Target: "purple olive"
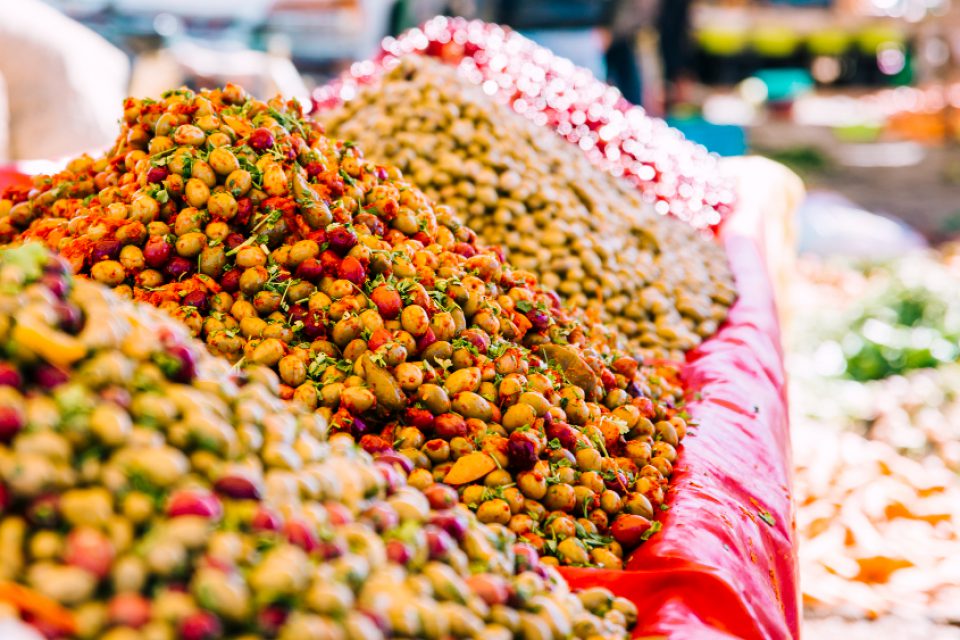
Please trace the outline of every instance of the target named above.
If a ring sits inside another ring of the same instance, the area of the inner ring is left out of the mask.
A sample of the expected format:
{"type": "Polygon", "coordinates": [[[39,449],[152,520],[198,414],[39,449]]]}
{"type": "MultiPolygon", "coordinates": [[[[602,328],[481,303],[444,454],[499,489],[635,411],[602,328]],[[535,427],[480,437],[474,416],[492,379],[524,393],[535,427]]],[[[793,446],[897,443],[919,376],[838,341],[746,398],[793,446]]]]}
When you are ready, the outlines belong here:
{"type": "Polygon", "coordinates": [[[192,272],[194,267],[194,263],[187,259],[179,256],[175,256],[167,264],[165,271],[170,278],[177,281],[181,280],[186,275],[192,272]]]}
{"type": "Polygon", "coordinates": [[[452,537],[444,530],[432,525],[428,525],[424,527],[430,558],[436,560],[445,558],[456,545],[452,537]]]}
{"type": "Polygon", "coordinates": [[[578,432],[566,422],[552,422],[548,425],[545,420],[545,434],[548,440],[557,439],[562,447],[571,451],[576,451],[578,432]]]}
{"type": "Polygon", "coordinates": [[[239,500],[261,500],[261,489],[251,480],[241,475],[228,475],[218,479],[214,485],[214,489],[217,493],[229,498],[239,500]]]}
{"type": "Polygon", "coordinates": [[[490,338],[486,333],[476,329],[468,329],[460,333],[459,337],[467,340],[476,348],[480,354],[486,354],[490,344],[490,338]]]}
{"type": "Polygon", "coordinates": [[[347,227],[342,225],[334,225],[327,229],[327,241],[331,250],[342,256],[344,255],[357,244],[358,240],[356,233],[347,227]]]}
{"type": "Polygon", "coordinates": [[[129,409],[132,400],[130,392],[125,388],[118,386],[112,386],[102,391],[100,395],[103,400],[114,404],[125,409],[129,409]]]}
{"type": "Polygon", "coordinates": [[[516,438],[511,437],[508,443],[508,448],[507,453],[511,467],[521,470],[528,470],[532,468],[539,459],[533,442],[526,438],[516,438]]]}
{"type": "Polygon", "coordinates": [[[179,366],[176,370],[168,373],[168,377],[175,382],[186,383],[192,382],[196,376],[196,363],[194,353],[187,347],[183,345],[171,345],[166,351],[167,355],[175,360],[179,366]]]}
{"type": "Polygon", "coordinates": [[[389,465],[399,465],[405,474],[409,474],[413,469],[413,464],[411,460],[405,456],[397,453],[386,453],[378,455],[377,462],[389,465]]]}
{"type": "Polygon", "coordinates": [[[344,556],[348,552],[349,548],[345,541],[337,538],[327,540],[321,540],[316,550],[316,552],[321,560],[328,561],[344,556]]]}
{"type": "Polygon", "coordinates": [[[250,523],[251,530],[258,532],[275,532],[280,530],[283,525],[280,515],[265,507],[261,506],[254,515],[250,523]]]}
{"type": "Polygon", "coordinates": [[[289,542],[294,545],[298,546],[308,553],[312,553],[318,551],[320,547],[320,542],[314,530],[304,521],[296,519],[291,519],[286,522],[283,528],[283,532],[289,542]]]}
{"type": "Polygon", "coordinates": [[[5,362],[0,362],[0,386],[8,386],[17,389],[21,388],[23,383],[23,379],[20,373],[12,364],[5,362]]]}
{"type": "Polygon", "coordinates": [[[628,489],[627,479],[625,474],[622,470],[618,470],[615,474],[605,474],[604,481],[605,486],[609,489],[616,492],[621,495],[626,493],[628,489]]]}
{"type": "Polygon", "coordinates": [[[69,285],[65,276],[61,274],[46,273],[41,278],[41,283],[51,291],[57,298],[61,300],[65,299],[69,290],[69,285]]]}
{"type": "Polygon", "coordinates": [[[15,436],[23,429],[26,423],[26,419],[23,412],[11,406],[0,407],[0,442],[5,443],[12,441],[15,436]]]}
{"type": "Polygon", "coordinates": [[[468,528],[468,522],[464,514],[450,510],[452,511],[433,513],[430,519],[430,524],[440,528],[455,540],[458,541],[462,540],[468,528]]]}
{"type": "Polygon", "coordinates": [[[385,613],[366,610],[359,610],[358,612],[368,618],[384,635],[388,635],[392,628],[385,613]]]}
{"type": "Polygon", "coordinates": [[[59,318],[59,328],[65,332],[74,335],[80,332],[83,327],[84,321],[82,313],[78,307],[70,303],[63,302],[54,304],[54,308],[59,318]]]}
{"type": "Polygon", "coordinates": [[[539,331],[543,330],[549,327],[550,321],[550,316],[544,311],[537,309],[533,309],[526,314],[527,319],[531,322],[531,324],[534,330],[539,331]]]}
{"type": "Polygon", "coordinates": [[[184,516],[198,516],[218,521],[223,515],[223,508],[219,499],[212,493],[199,489],[177,490],[168,498],[166,509],[166,515],[170,518],[184,516]]]}
{"type": "Polygon", "coordinates": [[[220,284],[223,290],[229,293],[234,293],[239,290],[239,286],[240,278],[242,274],[242,269],[235,268],[225,272],[221,277],[220,284]]]}
{"type": "Polygon", "coordinates": [[[285,608],[277,605],[271,605],[261,610],[257,616],[257,623],[259,630],[269,637],[272,637],[277,635],[287,620],[288,612],[285,608]]]}
{"type": "Polygon", "coordinates": [[[44,274],[55,275],[67,275],[70,273],[70,269],[67,263],[63,259],[58,256],[52,256],[43,267],[44,274]]]}
{"type": "Polygon", "coordinates": [[[170,258],[172,251],[172,245],[166,241],[166,239],[160,236],[151,236],[143,248],[143,252],[145,264],[151,268],[158,269],[164,266],[170,258]]]}
{"type": "Polygon", "coordinates": [[[518,573],[529,570],[534,570],[540,565],[539,560],[539,556],[535,548],[529,544],[520,542],[513,545],[513,550],[517,572],[518,573]]]}
{"type": "Polygon", "coordinates": [[[392,495],[400,488],[406,485],[407,472],[403,470],[395,464],[384,462],[378,460],[376,467],[384,480],[387,494],[392,495]]]}
{"type": "Polygon", "coordinates": [[[302,334],[308,339],[313,340],[326,336],[326,326],[324,320],[324,315],[322,311],[318,310],[312,310],[307,313],[303,320],[303,325],[302,334]]]}
{"type": "Polygon", "coordinates": [[[274,135],[267,129],[262,127],[253,130],[248,137],[248,145],[257,152],[262,152],[273,147],[275,143],[274,135]]]}
{"type": "Polygon", "coordinates": [[[380,236],[384,235],[385,229],[384,224],[376,215],[364,212],[356,215],[355,220],[356,224],[362,224],[366,226],[373,235],[380,236]]]}
{"type": "Polygon", "coordinates": [[[33,380],[40,386],[45,389],[52,389],[68,381],[69,375],[64,371],[53,365],[46,363],[41,363],[33,370],[33,380]]]}
{"type": "Polygon", "coordinates": [[[217,616],[207,611],[200,610],[189,614],[180,621],[179,630],[179,637],[185,640],[211,640],[222,637],[223,633],[222,624],[217,616]]]}
{"type": "Polygon", "coordinates": [[[368,430],[368,426],[365,421],[360,418],[355,416],[352,421],[351,428],[351,433],[355,438],[359,438],[363,436],[368,430]]]}
{"type": "Polygon", "coordinates": [[[232,251],[236,249],[245,241],[245,238],[239,233],[234,232],[227,235],[224,241],[224,245],[228,251],[232,251]]]}
{"type": "Polygon", "coordinates": [[[59,495],[48,494],[36,498],[32,501],[27,510],[27,518],[31,523],[37,527],[46,528],[54,528],[59,522],[59,495]]]}
{"type": "Polygon", "coordinates": [[[105,260],[115,260],[119,255],[122,246],[119,240],[113,239],[103,239],[94,243],[90,257],[91,264],[105,260]]]}
{"type": "Polygon", "coordinates": [[[319,260],[315,258],[306,258],[297,268],[295,274],[297,278],[307,281],[313,284],[319,284],[323,276],[323,267],[319,260]]]}
{"type": "Polygon", "coordinates": [[[399,526],[400,519],[395,509],[385,503],[377,503],[366,510],[363,515],[365,520],[373,526],[378,533],[383,533],[391,530],[399,526]]]}
{"type": "Polygon", "coordinates": [[[402,566],[407,564],[412,559],[413,554],[408,545],[401,541],[395,539],[386,542],[386,549],[388,560],[402,566]]]}
{"type": "Polygon", "coordinates": [[[147,181],[152,184],[162,183],[169,175],[169,170],[163,166],[154,166],[149,169],[147,175],[147,181]]]}
{"type": "Polygon", "coordinates": [[[206,311],[208,307],[208,296],[204,291],[198,290],[194,290],[185,295],[181,300],[181,305],[195,308],[200,312],[206,311]]]}
{"type": "Polygon", "coordinates": [[[305,319],[308,313],[308,309],[300,304],[293,304],[288,311],[288,321],[291,325],[297,322],[304,322],[305,319]]]}

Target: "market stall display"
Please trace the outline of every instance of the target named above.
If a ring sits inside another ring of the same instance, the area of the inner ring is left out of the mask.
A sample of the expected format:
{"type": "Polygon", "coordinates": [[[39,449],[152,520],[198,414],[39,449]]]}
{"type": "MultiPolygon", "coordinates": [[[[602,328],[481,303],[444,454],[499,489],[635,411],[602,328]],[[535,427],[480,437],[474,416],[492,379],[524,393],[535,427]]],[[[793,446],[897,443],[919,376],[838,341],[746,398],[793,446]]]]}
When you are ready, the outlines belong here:
{"type": "Polygon", "coordinates": [[[579,321],[527,272],[512,269],[497,252],[482,247],[448,207],[435,206],[392,168],[365,162],[358,147],[322,136],[314,123],[301,119],[296,103],[258,102],[230,85],[222,91],[173,91],[160,102],[128,100],[123,131],[107,157],[75,159],[60,175],[37,178],[35,191],[12,190],[0,206],[0,232],[5,240],[39,238],[65,258],[74,271],[172,313],[227,361],[274,367],[282,384],[281,394],[329,418],[333,431],[352,434],[365,449],[415,470],[411,483],[423,489],[438,479],[454,485],[482,521],[502,523],[562,564],[620,567],[625,554],[653,534],[679,444],[687,429],[675,366],[646,366],[616,348],[617,334],[599,324],[579,321]]]}
{"type": "Polygon", "coordinates": [[[683,354],[717,331],[735,294],[723,248],[676,219],[659,215],[632,185],[592,166],[588,159],[558,135],[500,105],[452,67],[429,57],[409,56],[338,109],[317,115],[333,135],[356,142],[375,160],[394,164],[432,197],[467,214],[467,222],[486,243],[504,247],[508,259],[518,267],[538,274],[545,286],[556,289],[571,307],[595,309],[600,319],[613,324],[630,339],[633,350],[650,358],[683,359],[683,354]]]}
{"type": "Polygon", "coordinates": [[[954,246],[935,251],[913,251],[900,258],[863,266],[804,258],[792,289],[793,305],[797,307],[791,355],[797,473],[798,528],[804,603],[814,616],[838,614],[868,618],[890,616],[943,624],[958,618],[957,601],[960,505],[960,452],[957,447],[958,377],[954,337],[960,278],[954,246]],[[824,301],[831,312],[812,317],[804,302],[813,298],[824,301]]]}
{"type": "Polygon", "coordinates": [[[69,276],[68,266],[34,243],[0,252],[0,483],[0,599],[48,637],[213,639],[221,637],[336,638],[424,637],[623,638],[638,614],[631,603],[597,587],[572,596],[562,580],[504,526],[482,524],[457,502],[454,488],[437,484],[424,494],[407,485],[405,476],[390,461],[375,462],[346,438],[328,435],[326,419],[280,401],[276,376],[262,367],[239,372],[192,341],[186,329],[150,307],[123,301],[99,284],[69,276]]]}

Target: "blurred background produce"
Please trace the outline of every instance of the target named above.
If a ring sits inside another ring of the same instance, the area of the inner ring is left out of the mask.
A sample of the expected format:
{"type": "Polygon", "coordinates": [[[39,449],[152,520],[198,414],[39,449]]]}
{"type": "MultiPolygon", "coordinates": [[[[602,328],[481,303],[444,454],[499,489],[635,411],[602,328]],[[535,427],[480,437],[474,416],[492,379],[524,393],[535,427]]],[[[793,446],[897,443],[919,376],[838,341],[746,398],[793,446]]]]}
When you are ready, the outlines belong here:
{"type": "Polygon", "coordinates": [[[960,366],[957,362],[956,322],[960,275],[955,244],[932,250],[907,248],[900,255],[873,262],[851,255],[802,256],[787,299],[791,316],[788,357],[795,456],[802,588],[808,613],[807,628],[812,637],[830,637],[839,632],[851,637],[958,638],[957,630],[951,626],[960,616],[960,567],[956,560],[960,551],[960,366]],[[874,623],[845,624],[843,620],[876,619],[874,623]]]}
{"type": "Polygon", "coordinates": [[[281,402],[276,375],[262,368],[240,372],[190,339],[186,328],[150,308],[123,301],[100,284],[70,276],[69,266],[36,244],[0,250],[0,408],[0,598],[50,637],[172,637],[200,640],[245,634],[277,638],[350,637],[360,638],[530,635],[625,638],[638,613],[632,603],[595,588],[573,597],[562,580],[504,527],[485,527],[457,502],[454,487],[436,484],[428,494],[407,485],[403,469],[384,459],[376,463],[345,437],[329,436],[326,418],[281,402]]]}

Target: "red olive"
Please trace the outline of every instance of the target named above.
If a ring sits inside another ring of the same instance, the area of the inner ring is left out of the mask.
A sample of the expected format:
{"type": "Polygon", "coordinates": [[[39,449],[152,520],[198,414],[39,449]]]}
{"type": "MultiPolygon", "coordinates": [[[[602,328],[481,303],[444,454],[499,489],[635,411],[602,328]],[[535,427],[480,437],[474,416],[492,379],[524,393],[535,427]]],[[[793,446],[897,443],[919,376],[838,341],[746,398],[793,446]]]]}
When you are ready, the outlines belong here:
{"type": "Polygon", "coordinates": [[[149,169],[147,173],[147,181],[152,184],[162,183],[169,175],[169,170],[163,166],[154,166],[149,169]]]}
{"type": "Polygon", "coordinates": [[[260,611],[257,617],[257,624],[260,631],[267,637],[273,637],[277,635],[284,624],[288,616],[288,611],[280,605],[273,605],[265,608],[260,611]]]}
{"type": "Polygon", "coordinates": [[[266,128],[257,128],[250,132],[247,142],[249,146],[256,151],[261,152],[265,151],[273,147],[275,143],[274,135],[266,128]]]}
{"type": "Polygon", "coordinates": [[[284,524],[283,529],[283,534],[290,543],[300,547],[309,554],[319,549],[319,540],[314,530],[304,521],[297,519],[291,519],[284,524]]]}
{"type": "Polygon", "coordinates": [[[632,549],[639,545],[643,540],[643,535],[649,530],[652,525],[651,521],[644,517],[639,515],[622,514],[618,517],[614,521],[611,527],[611,533],[617,542],[621,544],[625,549],[632,549]]]}
{"type": "Polygon", "coordinates": [[[23,412],[12,406],[4,406],[0,408],[0,442],[7,443],[11,441],[26,425],[26,419],[23,412]]]}
{"type": "Polygon", "coordinates": [[[458,414],[452,413],[445,413],[436,417],[434,425],[434,429],[437,436],[444,439],[449,440],[455,437],[466,435],[466,420],[458,414]]]}
{"type": "Polygon", "coordinates": [[[114,557],[114,548],[109,538],[98,530],[91,527],[79,527],[72,530],[66,539],[63,559],[65,563],[84,569],[88,571],[99,578],[103,578],[109,574],[114,557]]]}
{"type": "Polygon", "coordinates": [[[213,520],[219,520],[223,513],[223,509],[219,499],[212,493],[199,489],[184,489],[172,493],[167,502],[166,513],[170,518],[187,515],[204,517],[213,520]]]}
{"type": "Polygon", "coordinates": [[[451,486],[439,483],[435,483],[422,491],[427,498],[432,509],[439,510],[449,509],[456,505],[459,501],[457,491],[451,486]]]}
{"type": "Polygon", "coordinates": [[[181,620],[179,627],[179,635],[182,640],[213,640],[221,637],[223,632],[221,624],[217,616],[210,612],[201,610],[193,613],[189,614],[181,620]]]}
{"type": "Polygon", "coordinates": [[[214,485],[214,489],[217,493],[232,499],[245,500],[261,500],[261,489],[251,480],[241,475],[229,475],[219,478],[214,485]]]}
{"type": "Polygon", "coordinates": [[[146,265],[154,269],[158,269],[164,266],[170,258],[172,251],[172,245],[160,236],[151,236],[148,240],[143,249],[144,260],[146,265]]]}
{"type": "Polygon", "coordinates": [[[112,625],[130,627],[136,629],[141,627],[149,621],[151,610],[151,602],[138,593],[120,593],[111,598],[107,610],[108,618],[112,625]]]}
{"type": "Polygon", "coordinates": [[[11,364],[4,362],[0,362],[0,386],[7,386],[19,389],[23,382],[20,372],[11,364]]]}
{"type": "Polygon", "coordinates": [[[445,558],[456,545],[452,537],[446,531],[436,526],[428,525],[424,527],[424,532],[426,537],[429,555],[431,559],[437,560],[445,558]]]}
{"type": "Polygon", "coordinates": [[[399,540],[394,539],[387,542],[386,547],[387,556],[390,561],[400,565],[405,565],[413,558],[413,552],[407,544],[399,540]]]}
{"type": "Polygon", "coordinates": [[[366,279],[366,269],[357,259],[351,256],[347,256],[341,262],[338,271],[338,276],[343,279],[348,281],[358,286],[363,285],[366,279]]]}
{"type": "Polygon", "coordinates": [[[266,507],[262,506],[258,508],[251,521],[250,526],[253,531],[268,532],[275,532],[280,531],[283,525],[280,515],[266,507]]]}

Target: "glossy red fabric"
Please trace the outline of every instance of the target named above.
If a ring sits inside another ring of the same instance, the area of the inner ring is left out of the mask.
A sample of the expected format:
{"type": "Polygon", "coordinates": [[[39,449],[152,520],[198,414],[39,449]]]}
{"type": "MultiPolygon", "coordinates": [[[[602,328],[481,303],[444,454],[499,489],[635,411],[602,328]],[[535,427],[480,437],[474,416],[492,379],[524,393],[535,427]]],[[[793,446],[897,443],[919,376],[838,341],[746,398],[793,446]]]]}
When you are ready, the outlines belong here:
{"type": "Polygon", "coordinates": [[[0,169],[0,195],[9,186],[29,186],[32,184],[30,178],[14,166],[2,166],[0,169]]]}
{"type": "Polygon", "coordinates": [[[791,467],[784,371],[773,294],[757,236],[721,231],[737,280],[740,296],[722,330],[691,356],[682,374],[692,401],[688,409],[700,424],[685,437],[669,492],[669,510],[660,518],[663,528],[631,556],[624,571],[564,569],[563,573],[573,587],[602,584],[637,603],[641,614],[635,637],[663,635],[672,638],[724,638],[775,639],[799,637],[799,605],[791,487],[791,467]]]}

